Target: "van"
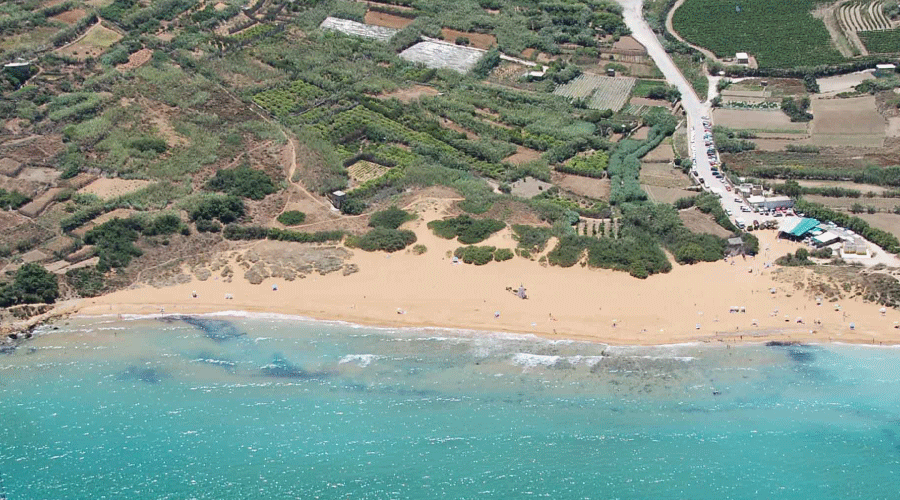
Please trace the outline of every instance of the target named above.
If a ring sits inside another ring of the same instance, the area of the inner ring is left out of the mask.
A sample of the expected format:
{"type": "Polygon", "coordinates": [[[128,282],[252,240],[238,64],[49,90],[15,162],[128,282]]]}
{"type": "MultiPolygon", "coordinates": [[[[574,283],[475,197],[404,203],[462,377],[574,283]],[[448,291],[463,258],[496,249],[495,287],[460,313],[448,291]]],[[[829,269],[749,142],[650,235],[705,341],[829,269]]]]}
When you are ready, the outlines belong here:
{"type": "Polygon", "coordinates": [[[746,227],[746,223],[744,219],[742,218],[736,218],[735,220],[735,224],[738,228],[743,229],[746,227]]]}

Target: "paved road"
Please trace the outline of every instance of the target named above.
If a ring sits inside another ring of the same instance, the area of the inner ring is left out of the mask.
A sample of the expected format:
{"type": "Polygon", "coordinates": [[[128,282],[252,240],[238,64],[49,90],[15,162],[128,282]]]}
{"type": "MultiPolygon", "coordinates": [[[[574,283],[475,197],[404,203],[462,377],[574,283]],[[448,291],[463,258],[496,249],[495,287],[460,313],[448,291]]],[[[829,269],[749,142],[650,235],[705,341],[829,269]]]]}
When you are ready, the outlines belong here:
{"type": "Polygon", "coordinates": [[[740,212],[740,206],[749,206],[744,202],[735,202],[735,195],[727,190],[725,181],[713,177],[704,137],[703,117],[709,116],[711,109],[709,104],[700,100],[687,80],[682,74],[642,16],[642,0],[617,0],[624,10],[623,15],[626,24],[632,32],[632,36],[646,47],[649,55],[654,61],[670,84],[676,86],[681,93],[683,107],[686,112],[693,164],[697,173],[696,178],[704,180],[706,189],[722,192],[722,206],[733,213],[732,218],[742,218],[748,222],[755,220],[762,222],[769,218],[758,214],[740,212]]]}

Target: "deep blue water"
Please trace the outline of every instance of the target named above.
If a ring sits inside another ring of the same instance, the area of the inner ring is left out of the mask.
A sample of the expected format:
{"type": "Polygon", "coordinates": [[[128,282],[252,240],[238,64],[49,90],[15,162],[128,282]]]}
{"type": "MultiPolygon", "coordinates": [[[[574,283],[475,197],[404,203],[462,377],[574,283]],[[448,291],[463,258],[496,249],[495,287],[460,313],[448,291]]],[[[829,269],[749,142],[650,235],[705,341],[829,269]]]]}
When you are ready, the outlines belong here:
{"type": "Polygon", "coordinates": [[[900,349],[850,346],[713,346],[615,347],[505,335],[427,330],[374,329],[283,319],[202,317],[121,321],[106,319],[85,320],[42,331],[35,340],[10,355],[0,355],[0,498],[23,499],[542,498],[669,498],[900,499],[900,349]]]}

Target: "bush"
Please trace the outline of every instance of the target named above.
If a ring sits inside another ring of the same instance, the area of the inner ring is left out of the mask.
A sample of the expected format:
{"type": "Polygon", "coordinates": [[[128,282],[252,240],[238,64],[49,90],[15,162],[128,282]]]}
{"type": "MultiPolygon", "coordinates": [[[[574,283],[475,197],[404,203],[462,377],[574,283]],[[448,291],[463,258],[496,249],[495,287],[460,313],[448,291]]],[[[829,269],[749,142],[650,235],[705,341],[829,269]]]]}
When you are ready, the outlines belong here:
{"type": "Polygon", "coordinates": [[[204,233],[208,232],[215,233],[221,232],[222,228],[221,224],[215,221],[211,220],[204,219],[200,219],[196,221],[196,228],[198,232],[204,233]]]}
{"type": "Polygon", "coordinates": [[[131,141],[130,147],[138,150],[142,152],[153,151],[159,154],[164,153],[168,148],[166,141],[160,138],[148,137],[143,137],[131,141]]]}
{"type": "Polygon", "coordinates": [[[810,100],[808,97],[797,100],[791,97],[786,97],[782,100],[781,107],[782,111],[789,116],[792,122],[807,122],[813,120],[813,115],[807,111],[810,104],[810,100]]]}
{"type": "Polygon", "coordinates": [[[105,290],[104,279],[103,274],[94,267],[85,267],[87,268],[74,269],[66,272],[66,280],[76,291],[80,297],[93,297],[101,295],[105,290]]]}
{"type": "Polygon", "coordinates": [[[135,219],[125,219],[115,218],[96,227],[87,232],[84,239],[86,244],[95,245],[100,259],[97,268],[102,273],[112,268],[125,267],[130,263],[133,257],[141,256],[143,252],[133,244],[139,239],[141,224],[135,219]]]}
{"type": "Polygon", "coordinates": [[[59,289],[56,276],[37,263],[26,263],[17,270],[14,280],[0,290],[0,307],[7,307],[20,304],[41,303],[53,303],[59,296],[59,289]]]}
{"type": "Polygon", "coordinates": [[[16,191],[7,191],[3,189],[0,189],[0,209],[11,210],[17,209],[31,201],[29,197],[16,191]]]}
{"type": "Polygon", "coordinates": [[[416,244],[412,249],[413,254],[416,255],[421,255],[427,252],[427,248],[425,245],[421,244],[416,244]]]}
{"type": "Polygon", "coordinates": [[[506,224],[501,221],[490,219],[474,219],[467,215],[462,215],[454,218],[450,218],[439,221],[433,221],[428,223],[428,228],[432,230],[437,236],[447,239],[452,239],[458,237],[459,242],[469,245],[483,241],[496,232],[506,227],[506,224]]]}
{"type": "Polygon", "coordinates": [[[802,266],[815,264],[809,259],[809,252],[804,248],[802,248],[797,250],[795,254],[791,254],[789,253],[776,259],[775,263],[782,266],[802,266]]]}
{"type": "Polygon", "coordinates": [[[525,225],[512,225],[513,237],[518,243],[517,248],[531,252],[538,253],[543,252],[552,233],[551,228],[525,225]]]}
{"type": "Polygon", "coordinates": [[[286,226],[293,226],[301,224],[306,221],[306,214],[300,211],[286,211],[281,214],[277,217],[277,221],[282,224],[286,226]]]}
{"type": "Polygon", "coordinates": [[[479,265],[484,265],[490,262],[494,259],[494,255],[495,247],[487,246],[468,246],[464,247],[460,247],[455,250],[454,255],[465,263],[479,265]]]}
{"type": "Polygon", "coordinates": [[[260,226],[241,226],[234,224],[229,224],[224,228],[223,235],[227,240],[254,240],[267,239],[279,241],[286,241],[302,243],[320,243],[336,241],[340,241],[346,233],[339,231],[323,231],[312,233],[301,232],[271,228],[267,228],[260,226]]]}
{"type": "Polygon", "coordinates": [[[368,226],[373,227],[380,227],[392,229],[396,229],[406,222],[414,219],[415,215],[399,208],[393,206],[388,209],[376,212],[371,215],[368,226]]]}
{"type": "Polygon", "coordinates": [[[222,192],[235,196],[259,200],[263,199],[266,195],[274,193],[276,188],[271,178],[263,172],[246,166],[240,166],[233,169],[219,170],[214,177],[205,184],[206,189],[222,192]]]}
{"type": "Polygon", "coordinates": [[[512,259],[514,255],[512,250],[506,248],[497,249],[494,253],[494,260],[500,262],[512,259]]]}
{"type": "Polygon", "coordinates": [[[195,207],[189,210],[189,215],[192,221],[203,220],[210,220],[217,219],[223,223],[227,224],[238,220],[245,212],[245,207],[243,201],[236,196],[220,196],[216,195],[203,198],[195,207]]]}
{"type": "Polygon", "coordinates": [[[401,230],[384,227],[376,227],[364,235],[360,236],[355,236],[348,238],[347,245],[353,247],[359,248],[365,251],[380,251],[393,252],[401,250],[416,242],[416,236],[414,232],[407,230],[401,230]]]}

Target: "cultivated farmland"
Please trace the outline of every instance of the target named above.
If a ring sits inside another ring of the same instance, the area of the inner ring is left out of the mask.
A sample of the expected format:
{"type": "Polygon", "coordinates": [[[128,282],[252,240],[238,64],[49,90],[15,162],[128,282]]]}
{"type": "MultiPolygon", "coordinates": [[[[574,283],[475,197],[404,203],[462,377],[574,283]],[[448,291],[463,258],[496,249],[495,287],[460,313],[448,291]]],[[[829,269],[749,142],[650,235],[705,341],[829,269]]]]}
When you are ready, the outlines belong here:
{"type": "Polygon", "coordinates": [[[886,120],[877,111],[874,96],[866,96],[846,99],[813,99],[812,104],[812,110],[814,117],[811,127],[812,143],[816,145],[831,146],[877,147],[883,147],[886,131],[886,120]]]}
{"type": "Polygon", "coordinates": [[[378,164],[367,161],[358,161],[346,169],[351,181],[351,188],[365,183],[366,182],[380,177],[389,171],[389,168],[378,164]]]}
{"type": "Polygon", "coordinates": [[[59,53],[83,60],[92,57],[98,57],[108,48],[122,38],[117,32],[105,27],[99,22],[87,31],[84,37],[77,42],[59,49],[59,53]]]}
{"type": "Polygon", "coordinates": [[[385,42],[389,41],[399,30],[391,28],[360,23],[354,21],[331,17],[327,17],[319,27],[325,30],[338,31],[346,34],[351,35],[374,39],[385,42]]]}
{"type": "Polygon", "coordinates": [[[585,73],[569,83],[557,87],[554,94],[573,99],[586,99],[589,109],[610,109],[617,112],[625,105],[636,82],[635,78],[619,77],[607,77],[589,73],[585,73]]]}
{"type": "Polygon", "coordinates": [[[673,24],[676,31],[688,41],[709,49],[719,56],[732,57],[738,52],[747,52],[753,55],[761,68],[788,68],[804,66],[812,66],[841,62],[844,58],[832,47],[830,36],[823,22],[813,17],[811,12],[818,4],[818,0],[737,0],[726,2],[719,0],[687,0],[674,13],[673,24]]]}
{"type": "Polygon", "coordinates": [[[858,35],[868,51],[871,53],[895,53],[900,52],[900,29],[892,30],[872,31],[859,32],[858,35]]]}
{"type": "Polygon", "coordinates": [[[415,44],[400,53],[400,57],[408,61],[424,64],[427,68],[444,69],[451,69],[461,73],[466,73],[472,69],[485,52],[481,50],[451,44],[444,42],[428,40],[415,44]]]}
{"type": "Polygon", "coordinates": [[[891,22],[885,15],[883,11],[884,2],[880,1],[869,2],[865,1],[854,0],[841,5],[837,14],[839,20],[842,28],[847,31],[860,32],[882,30],[886,30],[891,28],[891,22]]]}

